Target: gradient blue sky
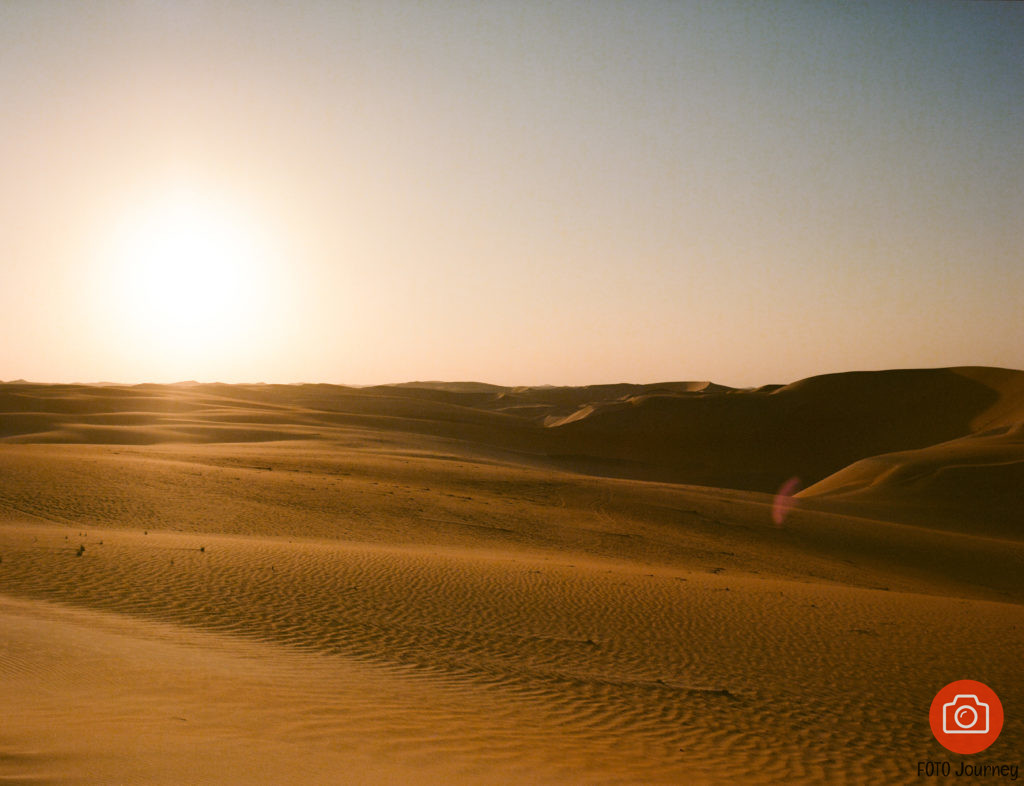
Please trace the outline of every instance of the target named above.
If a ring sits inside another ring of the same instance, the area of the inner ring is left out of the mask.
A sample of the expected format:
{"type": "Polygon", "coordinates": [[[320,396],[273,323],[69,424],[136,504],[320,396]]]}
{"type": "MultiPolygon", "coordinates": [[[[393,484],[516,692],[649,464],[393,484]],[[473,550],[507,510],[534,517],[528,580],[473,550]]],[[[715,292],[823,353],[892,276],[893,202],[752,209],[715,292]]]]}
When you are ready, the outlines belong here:
{"type": "Polygon", "coordinates": [[[418,379],[470,379],[516,384],[709,379],[741,387],[851,369],[979,364],[1024,368],[1024,4],[987,2],[717,2],[3,3],[0,17],[0,377],[58,381],[323,381],[361,384],[418,379]],[[191,245],[167,239],[178,231],[207,233],[191,245]]]}

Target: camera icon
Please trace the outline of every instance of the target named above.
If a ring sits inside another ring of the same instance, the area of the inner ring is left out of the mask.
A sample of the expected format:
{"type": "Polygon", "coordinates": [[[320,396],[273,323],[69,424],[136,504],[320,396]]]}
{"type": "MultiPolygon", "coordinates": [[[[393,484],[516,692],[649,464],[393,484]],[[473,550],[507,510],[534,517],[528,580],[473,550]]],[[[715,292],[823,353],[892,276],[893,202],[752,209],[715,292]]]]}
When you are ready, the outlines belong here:
{"type": "Polygon", "coordinates": [[[987,734],[989,730],[989,715],[990,705],[979,700],[978,696],[973,694],[957,694],[952,701],[942,705],[942,729],[945,734],[987,734]]]}

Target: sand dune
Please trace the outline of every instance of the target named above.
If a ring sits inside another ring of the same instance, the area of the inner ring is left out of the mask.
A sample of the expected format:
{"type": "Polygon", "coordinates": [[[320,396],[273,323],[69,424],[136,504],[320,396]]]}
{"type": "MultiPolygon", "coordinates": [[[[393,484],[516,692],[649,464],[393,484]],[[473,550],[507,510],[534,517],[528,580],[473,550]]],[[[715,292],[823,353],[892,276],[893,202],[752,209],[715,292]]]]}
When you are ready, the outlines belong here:
{"type": "Polygon", "coordinates": [[[883,517],[924,522],[929,526],[948,525],[1003,537],[1020,537],[1024,531],[1024,428],[1022,423],[912,451],[901,451],[861,460],[813,485],[801,493],[802,497],[823,497],[827,500],[841,499],[845,509],[883,517]]]}
{"type": "Polygon", "coordinates": [[[944,526],[1003,537],[1019,538],[1024,532],[1024,374],[998,369],[959,369],[956,373],[988,390],[988,401],[967,422],[964,435],[911,450],[901,450],[862,459],[808,487],[800,496],[817,498],[825,502],[841,502],[841,509],[875,517],[912,522],[931,527],[944,526]]]}
{"type": "Polygon", "coordinates": [[[990,757],[1010,762],[1024,743],[1019,655],[1024,645],[1023,373],[993,368],[835,375],[743,392],[703,383],[529,389],[436,382],[359,389],[324,385],[0,385],[0,681],[9,711],[0,732],[0,781],[98,783],[539,783],[914,782],[917,760],[951,758],[928,732],[927,709],[935,690],[956,678],[980,679],[995,688],[1007,709],[1007,724],[990,757]],[[798,473],[812,481],[780,526],[774,518],[776,483],[798,473]]]}
{"type": "Polygon", "coordinates": [[[53,386],[9,383],[0,387],[1,441],[97,444],[155,444],[163,442],[251,442],[337,438],[353,428],[446,437],[473,451],[497,452],[510,459],[602,475],[774,492],[789,478],[798,477],[805,488],[862,459],[898,451],[915,450],[1024,421],[1024,372],[996,369],[966,368],[836,374],[755,390],[735,390],[705,382],[678,382],[649,385],[606,385],[577,388],[503,388],[473,383],[413,383],[362,389],[328,385],[53,386]]]}

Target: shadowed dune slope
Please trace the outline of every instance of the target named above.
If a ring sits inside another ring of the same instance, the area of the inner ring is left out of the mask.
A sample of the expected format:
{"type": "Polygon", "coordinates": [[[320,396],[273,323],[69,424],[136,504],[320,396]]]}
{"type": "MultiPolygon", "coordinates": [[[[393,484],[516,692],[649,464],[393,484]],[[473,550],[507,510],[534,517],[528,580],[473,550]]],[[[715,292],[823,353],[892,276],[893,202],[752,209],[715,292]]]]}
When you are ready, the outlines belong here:
{"type": "Polygon", "coordinates": [[[990,369],[942,369],[848,373],[815,377],[776,389],[732,392],[700,396],[640,395],[610,405],[594,406],[582,417],[567,420],[557,428],[567,433],[565,441],[587,458],[629,459],[638,464],[655,465],[659,479],[772,492],[790,477],[799,477],[804,485],[813,483],[861,459],[891,451],[921,448],[972,434],[975,430],[1019,417],[1023,372],[990,369]]]}
{"type": "Polygon", "coordinates": [[[994,431],[966,437],[917,450],[890,453],[858,461],[804,490],[799,496],[841,503],[843,509],[888,520],[914,521],[932,525],[946,523],[969,522],[976,531],[986,531],[1002,536],[1020,536],[1024,528],[1024,425],[1000,427],[994,431]]]}
{"type": "Polygon", "coordinates": [[[839,505],[842,509],[879,518],[922,524],[964,526],[1002,536],[1019,537],[1024,528],[1024,374],[1000,369],[974,368],[956,370],[959,375],[989,390],[992,400],[984,409],[976,413],[969,423],[969,434],[912,450],[900,450],[864,458],[823,479],[801,492],[799,496],[839,505]]]}

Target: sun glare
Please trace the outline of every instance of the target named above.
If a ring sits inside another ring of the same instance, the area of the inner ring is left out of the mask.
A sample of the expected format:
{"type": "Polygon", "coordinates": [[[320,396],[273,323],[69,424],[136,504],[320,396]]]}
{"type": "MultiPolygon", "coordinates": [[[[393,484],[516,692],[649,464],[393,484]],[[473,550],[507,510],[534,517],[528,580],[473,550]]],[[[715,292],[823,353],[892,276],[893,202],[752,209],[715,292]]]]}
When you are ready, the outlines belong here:
{"type": "Polygon", "coordinates": [[[166,353],[192,356],[197,362],[238,344],[257,323],[269,292],[269,246],[258,223],[216,198],[178,191],[128,211],[116,229],[111,256],[115,307],[127,323],[127,327],[148,347],[166,353]]]}

